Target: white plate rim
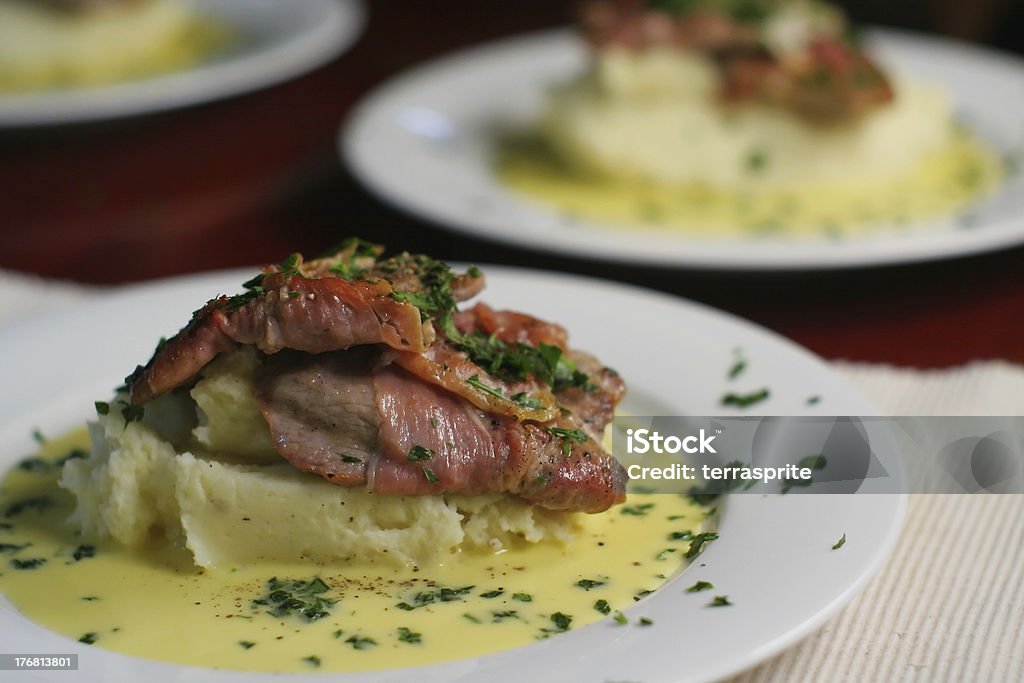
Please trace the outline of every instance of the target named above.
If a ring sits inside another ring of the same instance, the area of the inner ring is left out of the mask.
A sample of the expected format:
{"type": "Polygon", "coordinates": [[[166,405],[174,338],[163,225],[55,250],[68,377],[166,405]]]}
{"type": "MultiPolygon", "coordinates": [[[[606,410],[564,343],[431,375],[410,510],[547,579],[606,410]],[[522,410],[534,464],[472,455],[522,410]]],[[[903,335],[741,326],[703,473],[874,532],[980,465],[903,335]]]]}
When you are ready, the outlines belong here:
{"type": "MultiPolygon", "coordinates": [[[[1024,242],[1024,210],[965,229],[922,230],[905,234],[880,234],[875,238],[852,238],[840,242],[756,239],[728,242],[668,235],[655,230],[637,231],[592,227],[586,219],[574,219],[575,226],[543,234],[529,224],[558,224],[557,212],[505,188],[487,186],[483,203],[498,204],[507,214],[494,215],[470,205],[444,204],[443,193],[435,192],[428,201],[395,181],[390,169],[404,161],[391,148],[386,155],[373,148],[373,135],[389,124],[397,136],[399,124],[384,120],[409,90],[424,88],[432,78],[439,83],[450,69],[485,59],[515,58],[516,53],[548,49],[560,41],[573,50],[574,32],[561,28],[511,36],[465,48],[408,69],[373,89],[353,110],[338,132],[337,144],[340,155],[352,175],[381,200],[423,220],[467,236],[560,256],[670,268],[677,267],[720,270],[808,270],[893,265],[969,256],[1011,247],[1024,242]]],[[[1015,74],[1014,94],[1024,90],[1024,60],[1015,56],[953,40],[876,27],[867,34],[874,47],[889,50],[932,50],[950,60],[971,64],[984,63],[1015,74]]],[[[1024,156],[1024,129],[1014,142],[1013,153],[1024,156]]],[[[513,83],[510,88],[538,90],[542,85],[513,83]]],[[[411,154],[414,162],[426,157],[411,154]]]]}
{"type": "MultiPolygon", "coordinates": [[[[208,60],[182,70],[119,83],[68,89],[27,93],[0,94],[0,128],[16,128],[84,123],[156,113],[224,99],[272,86],[308,72],[330,61],[350,47],[364,30],[367,12],[362,0],[289,0],[293,10],[297,7],[316,19],[298,34],[280,36],[272,43],[216,59],[208,60]]],[[[248,12],[281,12],[265,2],[254,3],[246,0],[197,0],[197,9],[215,18],[225,18],[225,9],[248,12]]]]}
{"type": "MultiPolygon", "coordinates": [[[[646,613],[662,624],[678,615],[683,585],[696,578],[749,577],[750,548],[799,547],[803,555],[772,559],[760,572],[818,572],[827,567],[840,578],[817,592],[796,623],[777,627],[788,618],[785,613],[753,614],[743,606],[763,600],[791,609],[804,598],[805,586],[784,601],[758,591],[744,596],[744,585],[721,585],[721,591],[740,596],[734,608],[705,611],[685,606],[687,616],[699,613],[713,633],[719,628],[723,639],[745,644],[738,634],[754,619],[767,619],[775,630],[763,631],[750,648],[731,653],[730,659],[687,656],[689,671],[671,669],[656,661],[647,639],[661,633],[660,643],[674,644],[662,631],[597,624],[541,643],[480,658],[419,668],[330,677],[348,683],[407,680],[411,670],[422,681],[521,680],[523,675],[542,681],[561,681],[569,670],[575,680],[602,680],[637,674],[644,681],[712,680],[745,669],[777,653],[813,631],[851,599],[880,567],[898,536],[906,504],[906,495],[837,496],[799,495],[762,497],[732,496],[722,522],[722,538],[709,546],[699,561],[712,568],[703,576],[693,567],[667,587],[627,610],[632,620],[646,613]],[[826,511],[839,518],[835,529],[816,529],[812,552],[804,545],[812,540],[785,533],[770,542],[742,526],[768,510],[774,523],[799,527],[793,532],[806,533],[826,511]],[[643,658],[636,663],[580,660],[581,652],[600,660],[606,650],[602,645],[643,658]],[[841,532],[858,524],[866,525],[852,534],[841,552],[828,549],[841,532]]],[[[63,420],[87,418],[90,404],[78,400],[110,385],[112,360],[124,366],[124,347],[132,347],[131,363],[152,345],[152,338],[171,331],[166,326],[217,293],[232,291],[254,271],[248,269],[169,279],[128,288],[95,301],[0,329],[0,375],[14,379],[33,376],[34,386],[24,394],[0,396],[0,413],[7,417],[0,430],[9,449],[0,458],[5,468],[30,449],[29,424],[47,428],[46,413],[60,403],[63,420]],[[67,391],[67,371],[89,362],[88,372],[67,391]],[[96,327],[126,320],[138,320],[139,334],[123,323],[96,338],[96,327]],[[139,317],[152,305],[161,324],[139,317]],[[68,411],[70,398],[80,404],[68,411]],[[68,352],[69,342],[82,342],[68,352]]],[[[630,302],[638,308],[623,315],[628,323],[676,313],[659,338],[688,337],[699,324],[696,344],[707,346],[688,368],[709,365],[706,351],[724,343],[713,364],[721,364],[723,377],[733,344],[743,344],[758,382],[795,368],[809,376],[795,379],[796,388],[765,414],[796,414],[807,391],[824,391],[822,404],[803,409],[806,414],[873,414],[873,408],[853,388],[809,352],[771,332],[714,309],[646,289],[577,276],[499,267],[485,267],[499,306],[534,303],[541,291],[575,303],[591,299],[599,309],[630,302]]],[[[10,635],[7,645],[17,651],[78,652],[83,680],[106,680],[115,674],[159,681],[275,681],[308,680],[307,675],[258,675],[174,666],[88,648],[26,621],[0,594],[0,628],[10,635]]],[[[642,364],[644,354],[624,354],[615,359],[620,369],[629,374],[629,363],[642,364]]],[[[609,345],[592,334],[586,340],[575,338],[582,348],[609,345]]],[[[665,376],[664,367],[644,369],[647,386],[653,377],[665,376]]],[[[664,381],[659,391],[676,391],[664,381]]],[[[571,331],[581,327],[566,319],[571,331]]],[[[601,329],[591,320],[589,332],[601,329]]]]}

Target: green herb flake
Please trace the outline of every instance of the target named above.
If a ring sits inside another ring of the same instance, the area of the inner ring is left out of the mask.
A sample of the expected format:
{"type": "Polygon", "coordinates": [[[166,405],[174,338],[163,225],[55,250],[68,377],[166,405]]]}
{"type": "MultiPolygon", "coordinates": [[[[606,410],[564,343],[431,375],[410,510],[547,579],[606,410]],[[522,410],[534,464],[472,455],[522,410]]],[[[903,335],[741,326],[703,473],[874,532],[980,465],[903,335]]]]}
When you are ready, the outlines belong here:
{"type": "Polygon", "coordinates": [[[837,550],[841,548],[846,542],[846,535],[845,532],[836,543],[832,545],[832,550],[837,550]]]}
{"type": "Polygon", "coordinates": [[[654,621],[646,617],[641,617],[638,621],[639,626],[649,626],[653,625],[654,621]]]}
{"type": "Polygon", "coordinates": [[[497,589],[495,590],[488,591],[480,594],[480,597],[488,599],[492,599],[500,596],[504,593],[504,589],[497,589]]]}
{"type": "Polygon", "coordinates": [[[414,462],[419,461],[423,461],[431,459],[436,454],[432,449],[419,445],[414,445],[409,451],[407,455],[407,459],[414,462]]]}
{"type": "Polygon", "coordinates": [[[734,603],[729,602],[728,596],[720,595],[714,597],[708,605],[709,607],[713,607],[730,606],[734,603]]]}
{"type": "Polygon", "coordinates": [[[688,540],[694,538],[693,532],[689,530],[680,531],[672,532],[667,536],[668,540],[676,541],[681,540],[688,540]]]}
{"type": "Polygon", "coordinates": [[[31,558],[22,560],[22,559],[15,558],[10,561],[10,565],[17,570],[33,570],[46,564],[47,560],[44,558],[31,558]]]}
{"type": "Polygon", "coordinates": [[[411,602],[401,602],[396,605],[397,608],[407,611],[411,611],[438,602],[450,602],[461,601],[476,587],[472,585],[458,588],[441,587],[426,591],[421,591],[417,593],[411,598],[411,602]]]}
{"type": "Polygon", "coordinates": [[[428,482],[435,483],[439,481],[439,478],[430,467],[424,466],[422,469],[424,476],[428,482]]]}
{"type": "Polygon", "coordinates": [[[306,662],[312,666],[312,667],[317,668],[321,666],[321,660],[318,656],[314,655],[309,655],[311,656],[304,657],[302,661],[306,662]]]}
{"type": "Polygon", "coordinates": [[[730,392],[724,395],[721,400],[721,406],[731,406],[742,409],[748,408],[764,401],[770,397],[770,390],[766,387],[748,394],[738,394],[730,392]]]}
{"type": "Polygon", "coordinates": [[[564,632],[569,630],[571,626],[572,617],[561,612],[556,612],[549,616],[554,626],[556,632],[564,632]]]}
{"type": "Polygon", "coordinates": [[[34,510],[40,514],[54,505],[53,500],[47,496],[34,496],[14,502],[5,509],[4,516],[7,518],[18,516],[30,510],[34,510]]]}
{"type": "Polygon", "coordinates": [[[530,594],[526,593],[517,592],[512,595],[512,599],[523,602],[532,602],[533,598],[530,594]]]}
{"type": "Polygon", "coordinates": [[[811,406],[816,405],[822,401],[821,396],[815,395],[807,398],[806,401],[806,405],[811,406]]]}
{"type": "Polygon", "coordinates": [[[593,608],[600,613],[606,615],[610,613],[611,609],[609,603],[604,599],[599,599],[594,603],[593,608]]]}
{"type": "Polygon", "coordinates": [[[479,624],[483,622],[477,617],[469,613],[463,613],[463,617],[472,623],[479,624]]]}
{"type": "Polygon", "coordinates": [[[354,635],[346,639],[344,642],[350,645],[355,650],[364,650],[377,645],[376,641],[372,638],[364,636],[354,635]]]}
{"type": "Polygon", "coordinates": [[[250,649],[256,645],[254,641],[242,640],[237,642],[239,646],[246,650],[250,649]]]}
{"type": "Polygon", "coordinates": [[[562,441],[561,447],[563,454],[568,455],[572,450],[574,443],[579,444],[586,442],[589,438],[585,431],[581,429],[569,429],[550,427],[545,430],[562,441]]]}
{"type": "Polygon", "coordinates": [[[575,583],[576,586],[588,591],[594,588],[599,587],[605,585],[606,582],[602,580],[586,579],[581,579],[575,583]]]}
{"type": "Polygon", "coordinates": [[[646,516],[649,511],[655,507],[655,503],[644,503],[635,505],[623,506],[620,510],[620,514],[632,516],[646,516]]]}
{"type": "Polygon", "coordinates": [[[667,560],[670,554],[677,552],[678,548],[667,548],[660,551],[654,556],[657,561],[663,561],[667,560]]]}
{"type": "Polygon", "coordinates": [[[730,380],[734,380],[740,376],[747,368],[747,361],[739,357],[733,364],[728,372],[728,377],[730,380]]]}
{"type": "Polygon", "coordinates": [[[51,469],[51,464],[37,457],[22,459],[17,465],[18,469],[28,473],[39,474],[47,472],[51,469]]]}
{"type": "Polygon", "coordinates": [[[47,442],[45,437],[39,428],[33,428],[31,432],[32,437],[38,444],[43,445],[47,442]]]}
{"type": "Polygon", "coordinates": [[[713,589],[714,587],[712,583],[705,581],[698,581],[686,589],[686,592],[690,593],[694,593],[701,592],[707,590],[713,589]]]}
{"type": "Polygon", "coordinates": [[[616,623],[620,625],[624,625],[628,623],[628,618],[621,612],[616,611],[613,618],[616,623]]]}
{"type": "Polygon", "coordinates": [[[91,602],[97,601],[101,599],[97,596],[93,596],[89,595],[91,596],[83,596],[81,599],[82,601],[91,602]]]}
{"type": "Polygon", "coordinates": [[[500,623],[508,619],[520,619],[517,610],[502,610],[500,611],[492,611],[492,623],[500,623]]]}
{"type": "Polygon", "coordinates": [[[72,557],[76,562],[85,559],[95,557],[95,546],[89,545],[79,545],[73,553],[72,557]]]}
{"type": "Polygon", "coordinates": [[[318,620],[330,614],[329,608],[338,602],[337,600],[322,596],[331,589],[319,576],[309,580],[281,580],[274,577],[267,581],[267,594],[263,597],[252,601],[253,607],[266,607],[269,614],[278,617],[295,615],[310,621],[318,620]]]}
{"type": "Polygon", "coordinates": [[[767,166],[768,158],[764,152],[760,150],[754,150],[749,153],[746,159],[746,165],[748,172],[755,173],[762,171],[767,166]]]}
{"type": "Polygon", "coordinates": [[[108,414],[110,410],[110,406],[108,402],[96,401],[94,404],[97,414],[102,416],[108,414]]]}
{"type": "Polygon", "coordinates": [[[411,630],[406,627],[398,627],[397,632],[397,637],[399,641],[410,644],[420,644],[422,641],[422,634],[411,630]]]}
{"type": "Polygon", "coordinates": [[[79,642],[86,644],[92,645],[97,641],[99,637],[97,633],[93,632],[87,632],[78,639],[79,642]]]}
{"type": "Polygon", "coordinates": [[[714,532],[706,532],[695,535],[690,542],[690,546],[685,555],[686,559],[691,559],[697,556],[702,552],[706,544],[719,538],[718,534],[714,532]]]}

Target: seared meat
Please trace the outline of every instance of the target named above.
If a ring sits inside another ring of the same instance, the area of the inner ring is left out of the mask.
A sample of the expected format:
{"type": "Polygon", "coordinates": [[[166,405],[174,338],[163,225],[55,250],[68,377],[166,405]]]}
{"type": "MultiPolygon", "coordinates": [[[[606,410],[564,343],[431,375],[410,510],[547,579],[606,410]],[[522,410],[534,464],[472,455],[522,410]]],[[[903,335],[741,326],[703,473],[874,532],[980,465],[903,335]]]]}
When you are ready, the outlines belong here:
{"type": "MultiPolygon", "coordinates": [[[[140,404],[186,383],[218,354],[234,347],[236,343],[256,345],[264,353],[273,354],[285,348],[317,353],[379,343],[399,350],[422,352],[433,339],[433,328],[422,323],[421,310],[408,299],[425,290],[423,267],[417,268],[416,258],[403,255],[378,264],[375,255],[360,254],[356,249],[365,247],[360,243],[347,246],[333,256],[305,263],[296,255],[289,262],[266,268],[264,274],[246,284],[248,291],[240,296],[215,298],[194,314],[190,324],[157,350],[147,366],[138,368],[127,380],[133,404],[140,404]],[[400,277],[395,283],[384,276],[393,270],[400,277]],[[336,276],[339,270],[353,279],[336,276]]],[[[483,277],[464,275],[453,279],[452,294],[454,300],[475,295],[483,286],[483,277]]]]}
{"type": "Polygon", "coordinates": [[[588,434],[575,434],[584,424],[583,416],[567,415],[546,426],[486,412],[433,383],[426,382],[393,365],[379,366],[382,359],[371,354],[347,352],[318,356],[288,352],[267,358],[258,385],[258,396],[276,448],[290,464],[344,486],[362,486],[375,493],[408,495],[449,493],[471,495],[489,492],[508,492],[548,508],[598,512],[624,499],[625,474],[621,466],[588,434]]]}
{"type": "Polygon", "coordinates": [[[708,0],[680,3],[663,0],[596,0],[585,5],[581,13],[581,25],[587,40],[599,51],[613,48],[640,51],[659,46],[693,52],[710,58],[719,68],[723,103],[757,102],[787,109],[804,118],[819,123],[841,123],[891,101],[895,94],[886,76],[850,38],[842,13],[822,3],[772,2],[768,0],[746,0],[742,2],[708,0]],[[783,14],[786,6],[799,8],[773,23],[775,18],[783,14]]]}
{"type": "Polygon", "coordinates": [[[626,388],[617,375],[587,354],[570,349],[564,328],[521,313],[494,310],[482,304],[458,312],[456,302],[481,291],[484,277],[474,268],[459,277],[433,259],[405,254],[382,260],[380,248],[352,241],[331,256],[304,263],[297,254],[245,284],[246,294],[214,299],[196,313],[187,327],[158,349],[151,361],[128,379],[133,403],[138,404],[189,383],[216,355],[240,344],[254,345],[262,354],[255,392],[277,451],[291,465],[341,486],[361,486],[380,494],[467,494],[504,491],[546,508],[598,512],[625,499],[625,471],[600,445],[601,436],[626,388]]]}

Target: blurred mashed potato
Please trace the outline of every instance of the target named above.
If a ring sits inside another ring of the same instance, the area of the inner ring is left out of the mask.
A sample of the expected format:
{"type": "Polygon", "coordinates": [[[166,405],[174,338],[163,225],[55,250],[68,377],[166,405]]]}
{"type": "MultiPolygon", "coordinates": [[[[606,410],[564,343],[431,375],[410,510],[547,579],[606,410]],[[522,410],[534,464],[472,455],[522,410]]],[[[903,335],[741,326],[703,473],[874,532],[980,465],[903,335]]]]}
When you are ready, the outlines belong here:
{"type": "Polygon", "coordinates": [[[435,562],[460,549],[498,550],[514,542],[571,541],[584,515],[548,511],[500,494],[466,497],[372,495],[363,489],[343,488],[291,467],[276,453],[252,392],[257,359],[253,351],[245,349],[224,355],[207,367],[190,394],[167,395],[147,404],[144,419],[127,423],[114,404],[90,426],[91,457],[67,462],[60,484],[77,496],[77,505],[71,521],[91,538],[111,538],[128,547],[141,548],[170,541],[187,546],[198,566],[210,566],[268,560],[334,562],[356,561],[389,564],[418,564],[435,562]]]}
{"type": "Polygon", "coordinates": [[[662,48],[637,53],[616,48],[600,54],[588,75],[554,92],[542,123],[543,135],[563,159],[587,172],[612,179],[677,185],[697,183],[720,189],[780,189],[808,183],[848,182],[907,173],[927,155],[948,146],[954,134],[950,106],[942,92],[932,88],[895,82],[896,101],[859,119],[832,125],[815,125],[778,108],[755,104],[726,108],[719,103],[717,74],[711,61],[698,55],[662,48]]]}
{"type": "Polygon", "coordinates": [[[130,2],[111,1],[76,10],[60,10],[33,0],[0,0],[0,91],[24,91],[108,83],[182,67],[204,56],[224,39],[221,31],[198,18],[190,0],[141,0],[130,2]]]}

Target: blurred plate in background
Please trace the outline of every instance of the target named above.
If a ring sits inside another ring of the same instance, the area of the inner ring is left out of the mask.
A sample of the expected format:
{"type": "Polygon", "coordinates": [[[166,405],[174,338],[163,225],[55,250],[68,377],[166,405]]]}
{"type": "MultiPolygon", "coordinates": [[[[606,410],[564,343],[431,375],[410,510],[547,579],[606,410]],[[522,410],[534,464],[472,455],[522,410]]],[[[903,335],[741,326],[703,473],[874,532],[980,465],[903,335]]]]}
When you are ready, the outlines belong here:
{"type": "Polygon", "coordinates": [[[194,66],[181,70],[114,84],[0,95],[0,128],[75,123],[140,115],[212,101],[264,88],[298,76],[330,61],[352,44],[361,32],[365,21],[364,5],[358,0],[196,0],[199,12],[225,27],[233,36],[232,45],[194,66]]]}
{"type": "MultiPolygon", "coordinates": [[[[451,55],[415,69],[380,87],[356,109],[339,139],[342,154],[355,175],[383,199],[415,215],[472,236],[573,257],[651,265],[727,269],[802,269],[867,266],[947,258],[1004,248],[1024,241],[1024,175],[1012,170],[999,190],[963,214],[891,230],[885,227],[861,236],[842,238],[782,238],[779,234],[722,239],[642,226],[615,228],[576,216],[568,219],[560,210],[526,198],[503,185],[494,169],[500,130],[528,128],[537,118],[550,87],[568,81],[585,68],[585,47],[571,31],[559,30],[507,39],[451,55]]],[[[939,84],[950,93],[958,119],[1007,159],[1024,157],[1024,63],[1014,58],[957,43],[888,31],[873,31],[869,51],[877,52],[883,62],[921,81],[939,84]]]]}

